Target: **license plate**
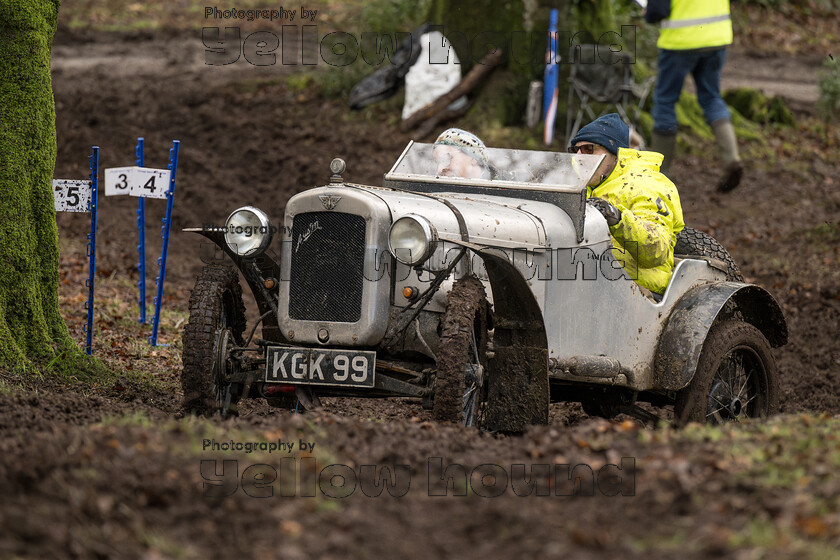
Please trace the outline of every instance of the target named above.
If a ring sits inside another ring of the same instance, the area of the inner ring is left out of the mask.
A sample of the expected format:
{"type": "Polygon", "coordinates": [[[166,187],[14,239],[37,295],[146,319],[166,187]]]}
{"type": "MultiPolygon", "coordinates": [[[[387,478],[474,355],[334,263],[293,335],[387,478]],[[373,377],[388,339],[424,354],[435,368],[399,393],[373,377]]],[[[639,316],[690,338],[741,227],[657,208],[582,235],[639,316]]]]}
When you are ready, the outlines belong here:
{"type": "Polygon", "coordinates": [[[267,353],[265,382],[272,383],[360,387],[370,388],[374,386],[375,364],[376,353],[372,351],[354,351],[277,347],[267,347],[267,353]]]}

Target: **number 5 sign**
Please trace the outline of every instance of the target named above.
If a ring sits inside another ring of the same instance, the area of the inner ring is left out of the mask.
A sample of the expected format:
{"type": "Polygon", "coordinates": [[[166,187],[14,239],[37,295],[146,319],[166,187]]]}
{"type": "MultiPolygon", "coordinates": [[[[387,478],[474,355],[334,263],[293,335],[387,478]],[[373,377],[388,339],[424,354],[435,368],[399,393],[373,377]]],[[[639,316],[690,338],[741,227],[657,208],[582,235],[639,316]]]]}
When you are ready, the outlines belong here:
{"type": "Polygon", "coordinates": [[[55,208],[57,212],[63,211],[70,212],[89,212],[91,216],[90,233],[86,234],[88,239],[86,254],[89,259],[89,274],[86,284],[88,291],[88,298],[84,305],[87,311],[87,319],[84,329],[86,336],[86,351],[88,355],[92,355],[93,320],[95,288],[95,272],[97,215],[99,184],[98,180],[99,166],[99,147],[94,146],[88,160],[88,167],[90,171],[88,180],[53,179],[53,189],[55,208]]]}
{"type": "Polygon", "coordinates": [[[105,196],[125,195],[146,198],[166,199],[170,181],[170,169],[156,169],[134,166],[133,167],[111,168],[105,169],[105,196]]]}
{"type": "Polygon", "coordinates": [[[89,205],[91,198],[92,184],[90,180],[76,180],[54,179],[53,185],[55,208],[56,212],[89,212],[89,205]]]}

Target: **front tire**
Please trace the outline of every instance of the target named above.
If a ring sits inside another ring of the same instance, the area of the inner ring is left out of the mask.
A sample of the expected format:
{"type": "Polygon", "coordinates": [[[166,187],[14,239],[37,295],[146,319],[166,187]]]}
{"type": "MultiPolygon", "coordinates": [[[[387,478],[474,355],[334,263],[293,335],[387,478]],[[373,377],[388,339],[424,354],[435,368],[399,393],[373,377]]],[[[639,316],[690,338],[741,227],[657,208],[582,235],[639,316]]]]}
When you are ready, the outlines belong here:
{"type": "Polygon", "coordinates": [[[437,421],[459,423],[466,426],[479,425],[487,395],[486,370],[486,351],[488,340],[488,307],[483,284],[474,277],[466,277],[456,282],[448,296],[447,308],[441,323],[442,331],[437,360],[437,370],[435,378],[433,412],[437,421]]]}
{"type": "Polygon", "coordinates": [[[764,418],[777,412],[779,393],[777,367],[768,342],[761,332],[753,326],[735,319],[728,319],[713,325],[704,343],[694,377],[689,385],[677,394],[674,410],[675,420],[679,426],[689,422],[720,423],[748,418],[764,418]]]}
{"type": "Polygon", "coordinates": [[[200,414],[210,414],[221,411],[224,417],[227,407],[239,396],[225,377],[226,371],[224,349],[232,343],[241,346],[246,325],[245,311],[237,269],[224,265],[210,265],[203,268],[196,282],[190,298],[190,310],[189,321],[184,329],[182,358],[183,364],[181,379],[184,396],[184,411],[200,414]]]}

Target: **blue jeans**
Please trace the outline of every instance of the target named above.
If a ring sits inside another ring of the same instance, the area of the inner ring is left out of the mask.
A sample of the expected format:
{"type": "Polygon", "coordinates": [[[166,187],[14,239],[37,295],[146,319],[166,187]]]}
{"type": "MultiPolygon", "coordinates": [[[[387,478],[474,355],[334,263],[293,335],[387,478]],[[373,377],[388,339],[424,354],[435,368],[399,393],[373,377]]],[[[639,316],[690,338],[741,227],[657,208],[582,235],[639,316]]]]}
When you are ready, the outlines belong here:
{"type": "Polygon", "coordinates": [[[688,51],[659,50],[658,63],[658,74],[654,94],[654,105],[652,113],[655,131],[665,134],[677,134],[677,123],[675,105],[679,99],[686,75],[691,73],[696,85],[698,101],[709,124],[723,118],[730,118],[730,113],[720,94],[720,78],[726,55],[725,47],[716,50],[688,51]]]}

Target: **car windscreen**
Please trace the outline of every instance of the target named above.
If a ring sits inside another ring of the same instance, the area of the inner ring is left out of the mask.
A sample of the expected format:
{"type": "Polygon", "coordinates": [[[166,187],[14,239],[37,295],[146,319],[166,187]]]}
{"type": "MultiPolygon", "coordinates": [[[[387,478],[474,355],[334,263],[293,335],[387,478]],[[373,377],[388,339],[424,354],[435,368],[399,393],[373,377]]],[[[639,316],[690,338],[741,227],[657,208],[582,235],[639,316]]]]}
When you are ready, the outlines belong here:
{"type": "Polygon", "coordinates": [[[577,190],[585,187],[604,156],[496,148],[474,148],[450,145],[439,145],[411,142],[385,178],[405,181],[466,183],[485,186],[532,188],[542,190],[577,190]]]}

